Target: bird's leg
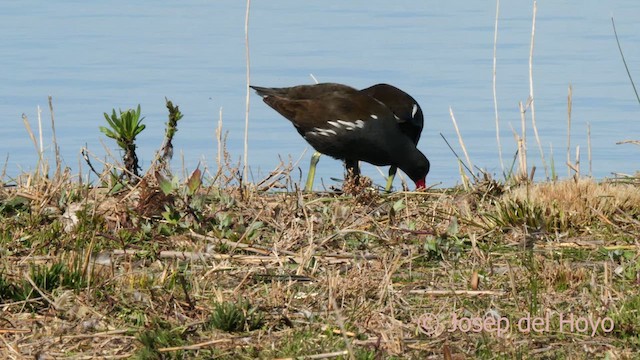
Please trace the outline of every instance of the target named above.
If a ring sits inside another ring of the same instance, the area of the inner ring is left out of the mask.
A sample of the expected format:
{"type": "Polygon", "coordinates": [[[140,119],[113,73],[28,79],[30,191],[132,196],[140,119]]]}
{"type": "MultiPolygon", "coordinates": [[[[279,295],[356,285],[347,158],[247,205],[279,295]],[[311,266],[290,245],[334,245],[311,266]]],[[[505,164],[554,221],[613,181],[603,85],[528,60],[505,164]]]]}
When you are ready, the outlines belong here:
{"type": "Polygon", "coordinates": [[[347,171],[347,175],[345,179],[347,181],[347,177],[353,177],[354,184],[358,184],[359,182],[360,169],[359,168],[359,161],[357,160],[352,160],[349,159],[345,160],[345,166],[347,171]]]}
{"type": "Polygon", "coordinates": [[[395,166],[391,166],[389,169],[389,171],[387,181],[385,188],[385,192],[387,192],[387,193],[391,191],[392,184],[394,180],[397,171],[397,167],[395,166]]]}
{"type": "Polygon", "coordinates": [[[311,192],[313,188],[314,180],[315,176],[316,166],[318,162],[321,155],[321,153],[316,151],[315,151],[311,158],[308,174],[307,180],[304,191],[307,192],[311,192]]]}

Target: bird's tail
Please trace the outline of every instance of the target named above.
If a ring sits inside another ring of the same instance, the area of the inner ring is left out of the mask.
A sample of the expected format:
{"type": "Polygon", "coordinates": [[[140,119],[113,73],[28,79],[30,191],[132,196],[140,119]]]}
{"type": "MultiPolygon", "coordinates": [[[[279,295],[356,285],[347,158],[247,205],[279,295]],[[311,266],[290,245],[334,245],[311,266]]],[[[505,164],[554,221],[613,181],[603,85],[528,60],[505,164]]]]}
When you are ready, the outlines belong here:
{"type": "Polygon", "coordinates": [[[250,85],[251,88],[255,90],[257,94],[263,97],[270,96],[277,96],[282,95],[281,90],[283,89],[275,88],[269,88],[265,87],[253,86],[250,85]]]}

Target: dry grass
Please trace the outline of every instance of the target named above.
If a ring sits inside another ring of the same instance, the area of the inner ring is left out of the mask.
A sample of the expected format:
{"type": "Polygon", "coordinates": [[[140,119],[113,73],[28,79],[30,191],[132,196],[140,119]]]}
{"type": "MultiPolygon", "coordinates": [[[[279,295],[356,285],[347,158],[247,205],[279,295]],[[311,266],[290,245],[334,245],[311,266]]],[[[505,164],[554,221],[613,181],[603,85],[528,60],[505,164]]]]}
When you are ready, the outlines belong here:
{"type": "MultiPolygon", "coordinates": [[[[382,358],[579,358],[593,357],[630,358],[640,348],[637,286],[639,277],[640,196],[636,185],[578,180],[507,187],[491,180],[475,184],[472,191],[457,189],[419,193],[348,195],[328,193],[303,194],[299,191],[260,191],[212,183],[187,199],[181,191],[161,197],[152,180],[114,194],[97,187],[80,186],[68,177],[56,180],[34,179],[1,190],[0,344],[2,358],[210,358],[287,358],[307,356],[367,359],[382,358]],[[426,335],[417,326],[429,312],[449,328],[452,316],[508,318],[512,323],[510,331],[499,335],[494,331],[457,331],[426,335]],[[611,319],[616,325],[614,331],[578,332],[560,326],[558,314],[611,319]],[[219,328],[221,303],[229,303],[247,316],[232,333],[219,328]],[[528,333],[515,328],[518,319],[528,316],[544,316],[550,310],[549,330],[528,333]],[[56,284],[41,282],[46,272],[56,284]]],[[[264,184],[288,183],[286,168],[264,184]]]]}

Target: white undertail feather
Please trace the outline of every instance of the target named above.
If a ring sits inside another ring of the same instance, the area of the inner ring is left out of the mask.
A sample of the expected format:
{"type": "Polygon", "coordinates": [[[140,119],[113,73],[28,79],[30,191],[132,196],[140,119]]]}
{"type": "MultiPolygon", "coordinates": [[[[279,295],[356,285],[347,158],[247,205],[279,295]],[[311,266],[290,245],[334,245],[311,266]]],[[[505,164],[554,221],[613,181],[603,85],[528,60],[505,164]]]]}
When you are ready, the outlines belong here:
{"type": "Polygon", "coordinates": [[[337,120],[337,122],[345,126],[347,130],[352,130],[354,129],[356,125],[352,122],[340,120],[337,120]]]}

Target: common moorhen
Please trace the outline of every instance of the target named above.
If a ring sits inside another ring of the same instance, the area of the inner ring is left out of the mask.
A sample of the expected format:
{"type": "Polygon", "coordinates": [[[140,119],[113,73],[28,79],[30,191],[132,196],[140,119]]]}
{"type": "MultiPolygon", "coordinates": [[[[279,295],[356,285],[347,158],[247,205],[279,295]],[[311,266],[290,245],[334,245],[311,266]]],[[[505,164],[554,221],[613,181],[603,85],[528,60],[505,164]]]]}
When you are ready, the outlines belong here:
{"type": "MultiPolygon", "coordinates": [[[[397,117],[400,130],[412,140],[417,146],[424,124],[424,118],[422,110],[416,100],[411,96],[405,92],[394,86],[382,83],[360,90],[364,93],[375,98],[387,106],[397,117]]],[[[391,188],[395,175],[397,171],[397,167],[391,165],[387,182],[385,187],[385,191],[389,192],[391,188]]]]}
{"type": "Polygon", "coordinates": [[[421,109],[411,97],[397,88],[384,84],[379,84],[360,91],[349,86],[335,83],[322,83],[314,85],[305,85],[283,88],[270,88],[251,86],[262,97],[264,102],[292,122],[299,134],[319,152],[345,161],[346,167],[355,175],[359,174],[358,160],[364,161],[378,166],[389,165],[403,170],[415,183],[418,189],[425,188],[425,179],[430,167],[428,159],[415,147],[421,131],[423,119],[421,109]],[[398,94],[402,100],[396,100],[398,94]],[[407,108],[408,103],[414,104],[407,108]],[[394,113],[393,109],[400,114],[394,113]]]}

